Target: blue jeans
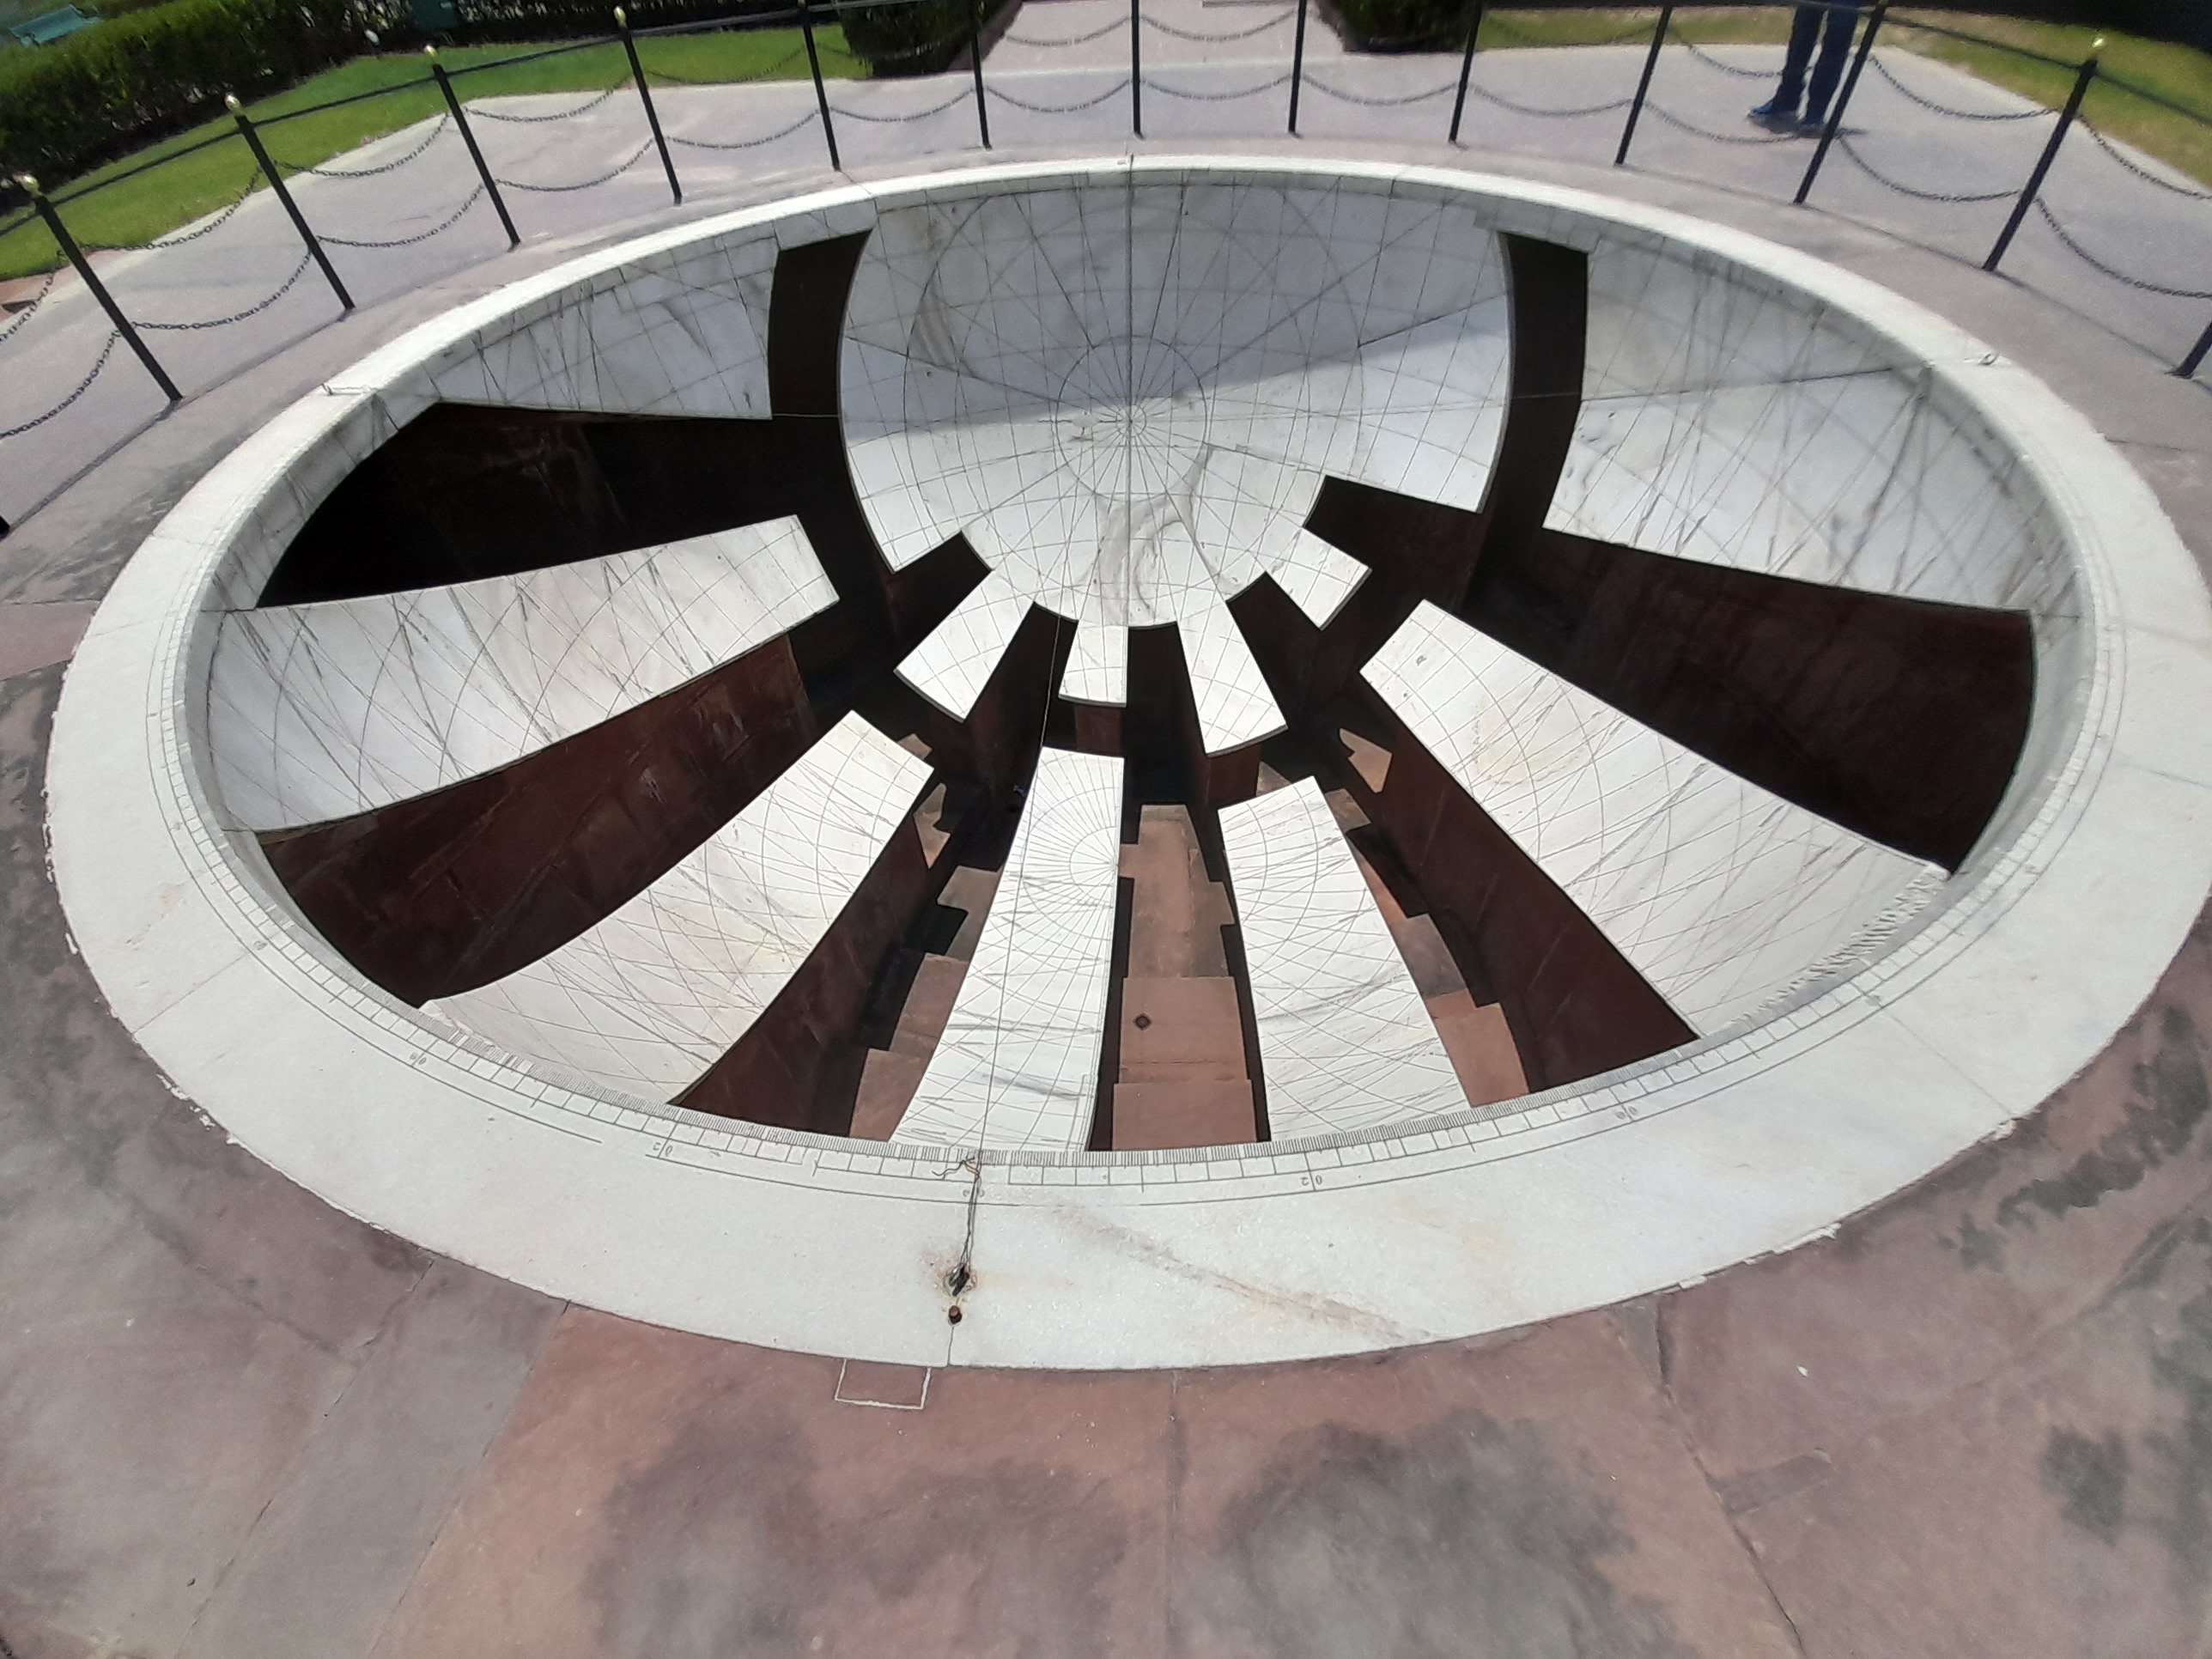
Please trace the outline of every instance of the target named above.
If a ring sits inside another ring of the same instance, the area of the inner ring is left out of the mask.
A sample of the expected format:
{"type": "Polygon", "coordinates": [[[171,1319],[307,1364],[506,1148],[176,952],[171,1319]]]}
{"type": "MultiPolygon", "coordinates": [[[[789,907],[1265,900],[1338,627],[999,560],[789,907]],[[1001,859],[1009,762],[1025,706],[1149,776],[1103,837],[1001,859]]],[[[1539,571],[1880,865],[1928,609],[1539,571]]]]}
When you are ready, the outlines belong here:
{"type": "Polygon", "coordinates": [[[1856,9],[1864,0],[1844,0],[1836,8],[1800,4],[1795,14],[1783,74],[1774,103],[1783,111],[1795,111],[1802,97],[1805,97],[1804,118],[1810,122],[1823,120],[1843,72],[1856,23],[1856,9]],[[1813,63],[1808,97],[1806,84],[1807,66],[1813,59],[1816,39],[1820,47],[1817,63],[1813,63]]]}

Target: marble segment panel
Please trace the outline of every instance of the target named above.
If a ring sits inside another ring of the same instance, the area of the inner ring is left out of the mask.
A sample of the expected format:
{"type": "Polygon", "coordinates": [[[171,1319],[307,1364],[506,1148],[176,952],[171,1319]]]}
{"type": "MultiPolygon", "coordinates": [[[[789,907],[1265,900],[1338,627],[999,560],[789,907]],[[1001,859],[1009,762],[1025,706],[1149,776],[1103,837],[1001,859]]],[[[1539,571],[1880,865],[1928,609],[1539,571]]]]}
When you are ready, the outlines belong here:
{"type": "Polygon", "coordinates": [[[1030,599],[1016,592],[1000,571],[993,570],[897,667],[898,675],[949,714],[965,719],[1031,606],[1030,599]]]}
{"type": "Polygon", "coordinates": [[[848,715],[726,827],[626,905],[540,961],[489,985],[428,1005],[428,1010],[519,1054],[556,1059],[609,1087],[652,1100],[666,1102],[706,1072],[768,1006],[832,925],[925,787],[932,769],[854,714],[848,715]]]}
{"type": "Polygon", "coordinates": [[[1897,349],[1836,311],[1746,277],[1738,269],[1646,249],[1601,246],[1590,258],[1591,304],[1583,409],[1547,527],[1698,561],[1823,583],[1942,602],[2027,610],[2042,620],[2070,620],[2079,610],[2070,570],[2045,506],[2020,461],[1942,378],[1899,360],[1897,349]]]}
{"type": "Polygon", "coordinates": [[[1367,573],[1367,567],[1310,532],[1301,528],[1285,563],[1273,573],[1274,580],[1317,627],[1326,627],[1367,573]]]}
{"type": "Polygon", "coordinates": [[[208,713],[217,785],[234,822],[256,831],[323,822],[392,804],[498,768],[675,688],[786,632],[836,599],[795,517],[514,576],[338,602],[233,611],[222,617],[210,675],[208,713]]]}
{"type": "Polygon", "coordinates": [[[1187,615],[1178,624],[1204,747],[1210,753],[1220,753],[1245,744],[1283,729],[1285,722],[1261,672],[1231,614],[1224,606],[1212,605],[1187,615]]]}
{"type": "Polygon", "coordinates": [[[1588,311],[1583,384],[1585,398],[1654,395],[1915,369],[1911,356],[1845,313],[1780,281],[1692,250],[1666,249],[1606,239],[1588,255],[1588,311]]]}
{"type": "Polygon", "coordinates": [[[777,244],[774,238],[757,238],[732,246],[704,247],[618,278],[613,276],[541,308],[513,331],[489,334],[430,368],[429,382],[437,397],[445,400],[586,412],[765,419],[771,414],[765,350],[769,300],[777,244]]]}
{"type": "MultiPolygon", "coordinates": [[[[1471,209],[1436,200],[1271,182],[1135,183],[1127,179],[916,202],[884,213],[854,278],[841,372],[850,468],[865,510],[895,567],[963,532],[1011,592],[1103,630],[1179,621],[1209,640],[1223,629],[1194,619],[1271,572],[1320,620],[1332,613],[1360,573],[1300,527],[1323,476],[1334,473],[1473,507],[1480,505],[1500,432],[1508,367],[1507,287],[1497,237],[1471,209]]],[[[1223,672],[1206,736],[1211,749],[1271,726],[1242,672],[1223,672]]],[[[1068,695],[1120,702],[1109,647],[1079,641],[1068,695]]]]}
{"type": "Polygon", "coordinates": [[[1047,749],[1040,758],[1005,870],[945,1031],[892,1142],[1079,1151],[1085,1144],[1095,1102],[1109,977],[1120,865],[1122,763],[1118,758],[1047,749]]]}
{"type": "Polygon", "coordinates": [[[1088,610],[1079,620],[1059,692],[1066,698],[1115,706],[1126,702],[1127,684],[1127,629],[1106,624],[1088,610]]]}
{"type": "Polygon", "coordinates": [[[1817,978],[1823,963],[1844,958],[1868,933],[1889,930],[1939,895],[1942,870],[1861,837],[1775,796],[1638,723],[1425,602],[1366,665],[1364,678],[1485,811],[1569,895],[1692,1028],[1710,1036],[1817,978]]]}
{"type": "Polygon", "coordinates": [[[1309,779],[1221,810],[1220,819],[1249,969],[1273,1140],[1366,1130],[1465,1109],[1468,1098],[1408,969],[1319,787],[1309,779]]]}

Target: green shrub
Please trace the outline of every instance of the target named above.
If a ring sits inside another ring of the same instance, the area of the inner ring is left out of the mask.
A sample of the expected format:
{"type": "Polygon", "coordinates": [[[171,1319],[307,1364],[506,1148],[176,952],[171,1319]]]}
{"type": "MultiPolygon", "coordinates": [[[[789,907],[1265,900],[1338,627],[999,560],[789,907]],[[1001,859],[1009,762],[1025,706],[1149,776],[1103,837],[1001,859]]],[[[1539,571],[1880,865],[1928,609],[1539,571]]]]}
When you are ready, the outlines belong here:
{"type": "MultiPolygon", "coordinates": [[[[843,27],[848,48],[870,65],[871,75],[878,77],[932,74],[945,70],[969,44],[972,27],[969,0],[906,0],[905,3],[840,9],[835,15],[843,27]]],[[[978,10],[986,22],[1004,0],[979,0],[978,10]]]]}
{"type": "Polygon", "coordinates": [[[76,0],[82,9],[96,13],[101,19],[112,20],[175,3],[175,0],[96,0],[96,3],[86,3],[86,0],[76,0]]]}
{"type": "Polygon", "coordinates": [[[356,51],[359,39],[346,0],[175,0],[78,32],[55,45],[0,58],[0,164],[58,180],[127,149],[153,133],[176,129],[218,110],[226,92],[252,96],[319,71],[356,51]]]}
{"type": "Polygon", "coordinates": [[[1463,46],[1468,11],[1467,0],[1334,0],[1355,49],[1375,52],[1457,50],[1463,46]]]}

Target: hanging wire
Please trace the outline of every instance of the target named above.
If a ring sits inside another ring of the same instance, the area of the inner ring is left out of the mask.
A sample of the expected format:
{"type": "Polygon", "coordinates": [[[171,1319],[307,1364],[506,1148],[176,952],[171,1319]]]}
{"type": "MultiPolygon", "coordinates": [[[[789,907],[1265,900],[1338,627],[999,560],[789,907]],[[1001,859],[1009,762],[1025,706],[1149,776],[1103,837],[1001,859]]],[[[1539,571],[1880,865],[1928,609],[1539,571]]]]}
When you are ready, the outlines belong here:
{"type": "Polygon", "coordinates": [[[626,82],[620,82],[574,108],[546,114],[528,114],[497,112],[489,108],[482,100],[466,105],[470,113],[478,118],[514,125],[535,125],[563,121],[578,118],[599,107],[622,90],[626,82]]]}
{"type": "Polygon", "coordinates": [[[1839,136],[1836,146],[1863,172],[1879,184],[1897,193],[1919,200],[1948,204],[1975,204],[2008,199],[2016,192],[2009,187],[1986,192],[1944,192],[1914,187],[1886,175],[1860,155],[1849,138],[1839,136]]]}
{"type": "Polygon", "coordinates": [[[1142,21],[1146,26],[1170,37],[1191,42],[1211,44],[1243,40],[1291,21],[1296,13],[1287,9],[1264,21],[1241,30],[1216,33],[1191,31],[1177,27],[1150,15],[1143,16],[1142,21]]]}
{"type": "Polygon", "coordinates": [[[536,184],[501,178],[495,181],[503,187],[534,193],[565,193],[591,189],[609,182],[635,167],[653,144],[649,137],[630,157],[607,172],[587,179],[565,184],[536,184]]]}
{"type": "Polygon", "coordinates": [[[120,331],[111,329],[106,343],[93,367],[74,390],[58,404],[36,417],[13,427],[0,430],[0,441],[18,436],[46,423],[61,414],[85,395],[106,365],[121,337],[120,331]]]}
{"type": "Polygon", "coordinates": [[[240,196],[212,217],[192,229],[173,233],[142,243],[111,244],[82,240],[80,245],[88,252],[114,252],[146,251],[176,247],[200,240],[219,228],[235,215],[254,192],[258,178],[250,181],[240,196]]]}
{"type": "Polygon", "coordinates": [[[1915,90],[1903,82],[1884,64],[1878,55],[1869,54],[1869,61],[1884,80],[1909,101],[1930,111],[1956,119],[1980,122],[2010,122],[2032,119],[2051,112],[2039,107],[2015,111],[1990,112],[1964,110],[1941,103],[1915,90]]]}
{"type": "Polygon", "coordinates": [[[366,250],[386,250],[413,246],[426,241],[458,224],[484,195],[484,187],[480,182],[451,216],[437,225],[415,234],[392,240],[353,239],[326,234],[320,240],[330,245],[366,250]]]}
{"type": "Polygon", "coordinates": [[[0,326],[0,342],[3,342],[24,326],[41,307],[51,292],[58,276],[60,267],[47,270],[37,293],[26,303],[16,308],[4,326],[0,326]]]}
{"type": "Polygon", "coordinates": [[[848,109],[833,103],[831,106],[834,113],[839,118],[879,125],[898,124],[927,118],[938,115],[969,100],[972,95],[971,88],[963,85],[953,95],[939,104],[927,109],[906,113],[875,114],[848,109]]]}
{"type": "Polygon", "coordinates": [[[1266,93],[1287,84],[1291,78],[1291,73],[1286,70],[1273,79],[1260,84],[1228,92],[1211,93],[1180,89],[1146,77],[1144,83],[1146,89],[1185,101],[1229,102],[1266,93]]]}
{"type": "Polygon", "coordinates": [[[2174,298],[2196,301],[2212,301],[2212,290],[2191,290],[2157,283],[2135,276],[2109,265],[2087,251],[2065,228],[2039,195],[2034,204],[2040,216],[2060,242],[2075,255],[2106,276],[2137,290],[2174,298]]]}
{"type": "Polygon", "coordinates": [[[1367,107],[1392,107],[1425,101],[1455,89],[1457,84],[1456,77],[1431,88],[1399,96],[1373,97],[1347,92],[1330,85],[1327,81],[1309,72],[1304,77],[1305,84],[1340,101],[1367,107]]]}
{"type": "Polygon", "coordinates": [[[1095,96],[1065,105],[1038,104],[1024,100],[1006,92],[998,84],[987,84],[987,92],[1017,107],[1036,113],[1064,114],[1091,108],[1127,91],[1130,84],[1129,76],[1124,76],[1119,82],[1095,96]]]}
{"type": "Polygon", "coordinates": [[[2162,190],[2191,199],[2212,202],[2212,192],[2175,183],[2145,168],[2130,159],[2100,132],[2084,123],[2076,123],[2079,129],[2087,132],[2103,151],[2128,172],[2162,190]]]}
{"type": "Polygon", "coordinates": [[[678,85],[699,86],[741,84],[755,81],[779,78],[781,70],[793,64],[804,54],[804,43],[793,47],[781,58],[762,69],[738,76],[691,76],[645,65],[647,80],[678,85]]]}
{"type": "Polygon", "coordinates": [[[312,256],[303,252],[298,264],[281,286],[264,299],[243,309],[222,317],[191,322],[139,322],[137,326],[144,331],[192,332],[222,327],[244,320],[267,310],[284,297],[300,280],[312,263],[312,256]]]}
{"type": "Polygon", "coordinates": [[[289,162],[280,156],[271,156],[289,175],[307,174],[326,179],[349,179],[379,176],[399,170],[427,153],[447,128],[451,115],[442,113],[420,143],[403,155],[374,166],[350,169],[335,168],[324,165],[306,165],[289,162]]]}
{"type": "Polygon", "coordinates": [[[710,141],[687,138],[668,134],[669,143],[690,149],[712,151],[727,151],[750,149],[765,146],[793,135],[818,119],[818,110],[810,108],[792,124],[774,132],[757,137],[735,141],[710,141]]]}
{"type": "Polygon", "coordinates": [[[1777,72],[1772,67],[1747,68],[1729,64],[1711,54],[1676,31],[1674,36],[1675,42],[1684,47],[1691,57],[1721,72],[1737,77],[1762,81],[1772,79],[1777,72]]]}
{"type": "Polygon", "coordinates": [[[1796,142],[1796,133],[1728,134],[1707,130],[1677,117],[1656,103],[1647,100],[1645,109],[1665,123],[1680,131],[1717,143],[1738,146],[1764,146],[1796,142]]]}
{"type": "Polygon", "coordinates": [[[1629,107],[1633,99],[1623,98],[1589,106],[1552,108],[1524,105],[1470,82],[1468,89],[1472,96],[1514,113],[1540,118],[1577,118],[1614,112],[1629,107]]]}

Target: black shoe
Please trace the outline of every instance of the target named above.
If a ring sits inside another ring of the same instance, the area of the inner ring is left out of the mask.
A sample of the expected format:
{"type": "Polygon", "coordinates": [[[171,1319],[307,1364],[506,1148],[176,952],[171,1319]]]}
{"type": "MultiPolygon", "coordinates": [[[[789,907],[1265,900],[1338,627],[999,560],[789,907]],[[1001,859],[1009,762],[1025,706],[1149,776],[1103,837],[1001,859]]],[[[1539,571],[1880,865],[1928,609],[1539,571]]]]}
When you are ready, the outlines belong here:
{"type": "Polygon", "coordinates": [[[1771,99],[1749,111],[1750,118],[1765,125],[1784,128],[1793,127],[1798,123],[1795,107],[1783,106],[1778,100],[1771,99]]]}
{"type": "Polygon", "coordinates": [[[1824,132],[1826,125],[1826,114],[1819,115],[1808,114],[1796,127],[1800,136],[1818,137],[1824,132]]]}

